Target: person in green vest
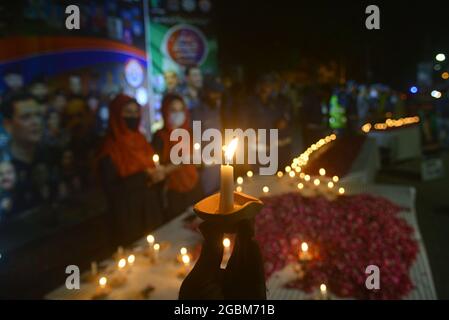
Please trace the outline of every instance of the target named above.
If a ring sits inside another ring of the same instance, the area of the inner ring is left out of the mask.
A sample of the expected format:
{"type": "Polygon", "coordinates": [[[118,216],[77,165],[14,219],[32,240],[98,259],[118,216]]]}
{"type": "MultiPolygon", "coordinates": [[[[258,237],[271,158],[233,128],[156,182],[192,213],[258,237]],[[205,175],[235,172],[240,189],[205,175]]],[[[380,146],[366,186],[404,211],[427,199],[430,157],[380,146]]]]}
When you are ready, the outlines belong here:
{"type": "Polygon", "coordinates": [[[346,121],[347,123],[346,115],[346,111],[344,107],[339,103],[338,95],[335,93],[331,96],[330,100],[329,121],[330,128],[331,128],[336,131],[339,132],[346,128],[346,121]]]}

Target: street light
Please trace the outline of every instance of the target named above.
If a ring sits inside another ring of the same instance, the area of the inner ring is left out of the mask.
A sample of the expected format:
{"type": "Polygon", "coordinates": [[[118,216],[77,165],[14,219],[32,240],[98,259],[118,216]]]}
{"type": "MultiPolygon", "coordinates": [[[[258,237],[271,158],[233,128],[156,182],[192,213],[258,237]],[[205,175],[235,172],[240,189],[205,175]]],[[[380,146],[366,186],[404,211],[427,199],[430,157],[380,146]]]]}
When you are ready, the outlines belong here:
{"type": "Polygon", "coordinates": [[[437,99],[441,98],[442,94],[440,91],[434,90],[431,92],[431,96],[437,99]]]}
{"type": "Polygon", "coordinates": [[[444,60],[446,59],[445,55],[446,54],[440,53],[436,55],[435,59],[440,62],[446,61],[444,60]]]}

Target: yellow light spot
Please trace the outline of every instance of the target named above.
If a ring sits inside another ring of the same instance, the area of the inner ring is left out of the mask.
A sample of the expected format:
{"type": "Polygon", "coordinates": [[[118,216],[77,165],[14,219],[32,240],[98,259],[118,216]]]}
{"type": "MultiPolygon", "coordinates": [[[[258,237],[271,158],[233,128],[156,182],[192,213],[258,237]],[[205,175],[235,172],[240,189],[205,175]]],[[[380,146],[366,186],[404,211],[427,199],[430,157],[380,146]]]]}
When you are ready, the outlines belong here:
{"type": "Polygon", "coordinates": [[[310,182],[311,177],[310,179],[310,175],[306,174],[304,177],[304,180],[308,182],[309,180],[310,182]]]}
{"type": "Polygon", "coordinates": [[[324,176],[326,174],[326,170],[324,168],[320,168],[319,171],[320,176],[324,176]]]}
{"type": "Polygon", "coordinates": [[[269,187],[268,186],[264,186],[262,190],[263,190],[264,193],[268,193],[269,191],[269,187]]]}
{"type": "Polygon", "coordinates": [[[285,172],[287,172],[287,173],[291,171],[291,167],[290,166],[286,166],[285,168],[285,172]]]}
{"type": "Polygon", "coordinates": [[[225,248],[229,248],[231,244],[231,242],[229,238],[224,238],[223,241],[223,245],[225,248]]]}
{"type": "Polygon", "coordinates": [[[321,185],[320,184],[320,180],[319,179],[315,179],[314,181],[314,185],[317,186],[321,185]]]}
{"type": "Polygon", "coordinates": [[[337,183],[339,181],[339,177],[337,176],[333,176],[332,181],[333,179],[333,182],[337,183]]]}
{"type": "Polygon", "coordinates": [[[328,188],[333,188],[334,187],[334,183],[331,181],[329,182],[328,183],[328,188]]]}
{"type": "Polygon", "coordinates": [[[187,253],[187,248],[183,247],[180,249],[181,256],[182,255],[186,255],[187,253]]]}
{"type": "Polygon", "coordinates": [[[247,173],[247,176],[251,178],[253,175],[253,173],[250,169],[247,173]]]}
{"type": "Polygon", "coordinates": [[[237,184],[241,185],[242,183],[243,185],[243,177],[238,177],[237,180],[237,184]]]}
{"type": "Polygon", "coordinates": [[[297,189],[303,189],[304,187],[303,183],[298,183],[297,187],[299,188],[297,189]]]}
{"type": "Polygon", "coordinates": [[[278,171],[277,174],[278,177],[281,178],[283,177],[283,172],[282,171],[278,171]]]}
{"type": "Polygon", "coordinates": [[[241,186],[237,186],[236,189],[237,192],[242,192],[243,190],[241,186]]]}
{"type": "Polygon", "coordinates": [[[291,178],[295,177],[295,172],[294,171],[290,171],[289,174],[289,175],[291,178]]]}
{"type": "Polygon", "coordinates": [[[339,194],[344,194],[345,193],[345,189],[342,187],[340,187],[339,190],[339,194]]]}

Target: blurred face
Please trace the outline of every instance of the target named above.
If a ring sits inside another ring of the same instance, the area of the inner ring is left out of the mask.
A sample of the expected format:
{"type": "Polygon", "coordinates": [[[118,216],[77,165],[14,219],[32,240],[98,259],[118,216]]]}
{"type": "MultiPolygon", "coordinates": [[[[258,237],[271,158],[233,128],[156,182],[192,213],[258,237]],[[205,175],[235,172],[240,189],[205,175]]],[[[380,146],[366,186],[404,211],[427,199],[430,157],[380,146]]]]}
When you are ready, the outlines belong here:
{"type": "Polygon", "coordinates": [[[181,101],[177,100],[174,100],[171,104],[169,110],[170,111],[169,118],[170,124],[172,128],[178,128],[182,126],[184,124],[185,120],[185,116],[184,105],[181,101]]]}
{"type": "Polygon", "coordinates": [[[43,131],[43,109],[34,99],[30,99],[26,100],[15,102],[12,119],[5,122],[6,127],[11,135],[14,142],[21,144],[36,144],[40,142],[43,131]]]}
{"type": "Polygon", "coordinates": [[[43,99],[47,96],[48,92],[48,90],[47,86],[43,83],[37,83],[32,86],[30,92],[31,90],[32,95],[39,99],[43,99]]]}
{"type": "Polygon", "coordinates": [[[13,165],[9,162],[4,162],[0,163],[0,188],[5,191],[12,190],[14,186],[15,182],[15,171],[13,165]]]}
{"type": "Polygon", "coordinates": [[[137,130],[140,123],[140,107],[134,102],[132,102],[125,105],[122,110],[122,116],[124,119],[127,126],[130,130],[137,130]]]}
{"type": "Polygon", "coordinates": [[[197,89],[201,89],[203,84],[203,80],[201,70],[198,68],[193,68],[191,69],[190,70],[187,79],[187,81],[188,85],[197,89]]]}
{"type": "Polygon", "coordinates": [[[178,78],[175,72],[166,72],[164,76],[167,89],[170,91],[175,89],[178,84],[178,78]]]}

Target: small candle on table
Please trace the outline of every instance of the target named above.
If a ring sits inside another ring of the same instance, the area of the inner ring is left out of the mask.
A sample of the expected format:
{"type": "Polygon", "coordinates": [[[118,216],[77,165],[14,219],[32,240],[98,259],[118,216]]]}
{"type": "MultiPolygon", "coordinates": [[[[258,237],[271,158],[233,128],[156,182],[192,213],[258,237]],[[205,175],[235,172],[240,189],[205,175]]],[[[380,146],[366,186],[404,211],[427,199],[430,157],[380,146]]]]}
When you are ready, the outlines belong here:
{"type": "Polygon", "coordinates": [[[238,139],[234,138],[231,142],[226,148],[225,155],[225,160],[226,164],[222,165],[221,166],[220,194],[219,209],[220,213],[224,213],[232,211],[234,207],[234,168],[230,164],[234,155],[237,145],[238,139]]]}
{"type": "Polygon", "coordinates": [[[132,254],[128,256],[127,261],[130,266],[132,266],[134,264],[135,260],[136,259],[134,254],[132,254]]]}
{"type": "Polygon", "coordinates": [[[190,259],[189,255],[186,254],[182,256],[182,260],[184,267],[185,274],[186,273],[188,273],[190,264],[190,259]]]}
{"type": "Polygon", "coordinates": [[[152,158],[155,166],[158,167],[159,165],[160,158],[158,154],[154,154],[152,158]]]}
{"type": "Polygon", "coordinates": [[[153,252],[153,248],[155,240],[155,238],[152,234],[148,235],[146,239],[148,244],[148,252],[150,256],[153,252]]]}
{"type": "Polygon", "coordinates": [[[327,299],[327,287],[324,283],[320,285],[320,290],[322,300],[323,299],[327,299]]]}
{"type": "Polygon", "coordinates": [[[299,253],[299,257],[300,261],[304,262],[305,261],[309,261],[311,258],[309,251],[309,247],[307,243],[306,242],[302,242],[301,245],[301,249],[299,253]]]}
{"type": "Polygon", "coordinates": [[[123,271],[126,266],[127,262],[127,260],[123,258],[119,260],[118,265],[118,269],[119,271],[123,271]]]}
{"type": "Polygon", "coordinates": [[[107,284],[107,278],[103,276],[104,277],[100,277],[99,281],[98,284],[99,282],[99,286],[101,289],[105,289],[107,284]]]}
{"type": "Polygon", "coordinates": [[[157,261],[158,259],[160,249],[160,245],[159,243],[155,243],[153,247],[154,256],[154,260],[157,261]]]}

